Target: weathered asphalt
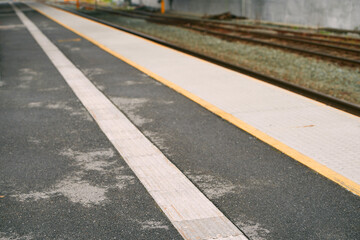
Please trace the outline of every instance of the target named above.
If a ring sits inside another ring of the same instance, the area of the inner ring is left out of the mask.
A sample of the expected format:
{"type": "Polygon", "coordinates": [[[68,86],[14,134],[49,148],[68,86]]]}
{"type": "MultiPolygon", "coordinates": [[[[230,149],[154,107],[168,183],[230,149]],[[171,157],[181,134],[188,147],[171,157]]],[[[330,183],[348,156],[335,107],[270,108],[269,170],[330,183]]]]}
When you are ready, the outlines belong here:
{"type": "Polygon", "coordinates": [[[0,17],[2,26],[9,26],[9,29],[0,29],[1,61],[0,118],[0,195],[4,196],[0,201],[0,239],[182,239],[174,228],[104,135],[54,67],[24,27],[18,27],[21,23],[13,13],[5,17],[0,17]]]}
{"type": "MultiPolygon", "coordinates": [[[[4,236],[33,236],[37,238],[86,238],[95,239],[115,237],[122,239],[174,239],[179,237],[122,160],[87,114],[75,97],[24,28],[19,27],[0,31],[10,31],[1,37],[2,57],[1,66],[4,85],[0,88],[1,108],[1,167],[1,194],[6,196],[1,200],[1,218],[6,220],[0,229],[4,236]],[[67,187],[86,186],[95,186],[94,192],[106,191],[106,199],[95,203],[87,198],[75,201],[67,187]],[[99,168],[94,167],[93,162],[101,161],[99,168]],[[106,164],[99,158],[106,158],[106,164]]],[[[31,10],[24,12],[93,83],[109,97],[150,140],[216,204],[223,213],[252,239],[360,239],[360,221],[359,198],[232,125],[116,58],[36,12],[31,10]]],[[[2,24],[20,24],[15,16],[3,18],[2,24]]]]}

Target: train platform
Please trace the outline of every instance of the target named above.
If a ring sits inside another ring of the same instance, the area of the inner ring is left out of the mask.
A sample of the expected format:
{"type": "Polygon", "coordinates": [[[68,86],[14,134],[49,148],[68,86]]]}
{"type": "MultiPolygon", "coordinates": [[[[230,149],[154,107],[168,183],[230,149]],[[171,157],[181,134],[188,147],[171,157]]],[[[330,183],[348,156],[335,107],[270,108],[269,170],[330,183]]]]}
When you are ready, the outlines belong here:
{"type": "Polygon", "coordinates": [[[23,3],[0,3],[0,47],[1,51],[0,108],[0,196],[0,239],[360,239],[360,117],[350,114],[269,84],[127,33],[41,3],[27,2],[23,3]]]}

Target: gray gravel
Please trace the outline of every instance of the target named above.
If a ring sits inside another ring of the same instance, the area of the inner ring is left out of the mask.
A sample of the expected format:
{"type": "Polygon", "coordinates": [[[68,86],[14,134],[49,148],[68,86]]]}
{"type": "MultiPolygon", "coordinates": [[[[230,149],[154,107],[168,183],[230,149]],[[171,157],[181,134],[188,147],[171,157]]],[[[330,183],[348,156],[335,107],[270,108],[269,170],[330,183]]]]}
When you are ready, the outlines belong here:
{"type": "Polygon", "coordinates": [[[87,13],[99,18],[145,33],[199,52],[207,54],[236,64],[240,66],[247,67],[260,72],[325,93],[350,102],[360,104],[360,69],[342,66],[338,64],[303,56],[293,53],[267,47],[238,42],[229,42],[212,36],[208,36],[194,31],[178,27],[162,25],[148,22],[144,20],[124,17],[111,14],[104,14],[92,12],[87,13]]]}

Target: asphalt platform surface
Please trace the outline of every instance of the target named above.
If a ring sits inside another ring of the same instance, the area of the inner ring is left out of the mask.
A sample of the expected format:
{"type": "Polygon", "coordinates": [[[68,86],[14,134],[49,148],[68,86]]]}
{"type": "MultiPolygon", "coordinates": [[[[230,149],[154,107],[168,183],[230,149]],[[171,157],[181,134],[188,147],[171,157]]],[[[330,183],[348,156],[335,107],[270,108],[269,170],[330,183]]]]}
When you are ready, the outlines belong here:
{"type": "MultiPolygon", "coordinates": [[[[182,239],[178,233],[107,139],[12,10],[9,5],[0,4],[0,71],[0,239],[182,239]]],[[[111,55],[84,39],[24,5],[19,3],[18,6],[40,29],[156,146],[237,226],[251,239],[360,239],[360,198],[206,110],[200,106],[111,55]]]]}

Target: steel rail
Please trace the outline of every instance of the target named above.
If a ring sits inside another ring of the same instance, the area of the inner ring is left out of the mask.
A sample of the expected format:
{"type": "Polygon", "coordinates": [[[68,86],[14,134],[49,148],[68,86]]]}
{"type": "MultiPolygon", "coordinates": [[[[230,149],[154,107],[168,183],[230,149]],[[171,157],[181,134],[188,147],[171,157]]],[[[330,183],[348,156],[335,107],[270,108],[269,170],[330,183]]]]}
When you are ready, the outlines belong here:
{"type": "Polygon", "coordinates": [[[360,105],[348,102],[323,93],[294,84],[278,78],[272,77],[245,67],[242,67],[198,52],[184,48],[182,47],[163,40],[131,29],[117,25],[113,23],[94,17],[84,13],[68,9],[61,8],[57,6],[51,5],[52,6],[92,20],[125,32],[135,35],[154,42],[173,49],[183,52],[190,55],[210,62],[218,65],[232,70],[255,78],[299,94],[331,106],[342,110],[360,117],[360,105]]]}
{"type": "Polygon", "coordinates": [[[320,30],[328,31],[330,32],[345,33],[359,34],[360,36],[360,31],[358,30],[352,30],[342,29],[334,28],[322,27],[324,28],[320,28],[320,30]]]}
{"type": "MultiPolygon", "coordinates": [[[[352,43],[341,41],[324,39],[324,37],[333,37],[338,38],[335,36],[329,36],[323,35],[311,37],[304,37],[308,34],[312,34],[314,33],[309,33],[298,31],[284,30],[280,30],[277,28],[268,28],[264,29],[260,28],[253,28],[252,26],[243,24],[241,25],[229,25],[226,23],[211,22],[211,24],[216,25],[222,25],[229,26],[240,29],[242,28],[257,29],[268,31],[277,32],[278,37],[279,36],[284,36],[291,37],[304,40],[309,40],[313,41],[320,42],[335,44],[339,44],[351,47],[360,48],[360,42],[360,38],[352,38],[350,39],[338,36],[343,40],[348,41],[359,41],[358,43],[352,43]]],[[[256,30],[252,30],[255,31],[256,33],[256,30]]]]}
{"type": "MultiPolygon", "coordinates": [[[[357,42],[356,46],[360,45],[360,38],[348,37],[330,35],[326,35],[317,33],[308,32],[291,30],[287,29],[283,29],[278,27],[271,27],[255,25],[243,24],[226,22],[222,22],[216,21],[220,24],[233,26],[244,27],[242,28],[260,29],[274,31],[284,34],[293,34],[295,35],[304,37],[305,36],[309,37],[309,35],[313,39],[319,40],[318,37],[322,40],[327,39],[336,39],[342,41],[350,41],[357,42]]],[[[338,42],[340,41],[333,40],[333,42],[338,42]]],[[[324,40],[327,41],[332,41],[330,40],[324,40]]]]}
{"type": "MultiPolygon", "coordinates": [[[[311,39],[309,40],[313,41],[327,43],[334,44],[338,44],[350,47],[359,48],[360,48],[360,43],[358,44],[351,43],[338,41],[330,40],[315,38],[299,36],[296,36],[297,39],[307,40],[311,39]]],[[[290,36],[287,34],[280,34],[278,33],[279,36],[290,36]]]]}
{"type": "Polygon", "coordinates": [[[221,30],[225,30],[242,33],[261,36],[286,40],[302,43],[306,44],[310,44],[316,46],[330,48],[337,50],[345,51],[360,54],[360,49],[355,49],[342,47],[334,45],[328,44],[324,44],[316,42],[313,42],[312,39],[310,40],[299,39],[296,37],[287,36],[261,32],[256,31],[252,30],[253,31],[237,29],[225,27],[223,27],[213,26],[217,24],[205,24],[206,28],[208,26],[212,28],[217,28],[221,30]]]}

